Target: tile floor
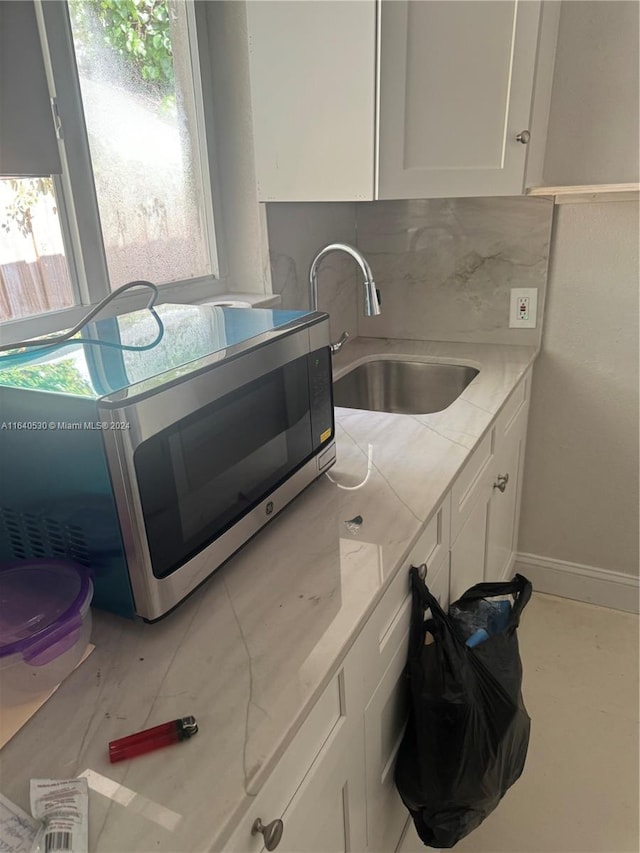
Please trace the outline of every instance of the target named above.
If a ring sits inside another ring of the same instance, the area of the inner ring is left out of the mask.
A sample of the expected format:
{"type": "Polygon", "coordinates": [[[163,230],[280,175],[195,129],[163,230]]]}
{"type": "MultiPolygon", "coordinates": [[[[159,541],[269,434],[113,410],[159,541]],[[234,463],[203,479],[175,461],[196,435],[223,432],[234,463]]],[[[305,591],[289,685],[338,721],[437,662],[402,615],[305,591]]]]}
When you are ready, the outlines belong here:
{"type": "MultiPolygon", "coordinates": [[[[478,829],[453,848],[460,853],[637,853],[640,849],[639,820],[639,621],[636,615],[547,595],[535,593],[523,616],[519,634],[524,671],[523,694],[533,724],[525,773],[478,829]]],[[[398,853],[415,853],[426,850],[410,825],[398,853]]]]}

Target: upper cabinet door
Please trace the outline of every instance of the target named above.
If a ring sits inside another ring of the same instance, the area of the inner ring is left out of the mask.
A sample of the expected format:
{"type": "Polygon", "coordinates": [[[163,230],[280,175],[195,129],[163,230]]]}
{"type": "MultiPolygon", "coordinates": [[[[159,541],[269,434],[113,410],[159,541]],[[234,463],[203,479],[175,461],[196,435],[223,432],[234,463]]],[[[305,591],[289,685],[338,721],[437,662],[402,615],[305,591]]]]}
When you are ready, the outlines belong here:
{"type": "Polygon", "coordinates": [[[409,0],[382,0],[380,33],[379,176],[379,199],[522,194],[527,146],[515,138],[522,132],[529,129],[541,3],[530,0],[464,0],[460,2],[409,0]]]}
{"type": "Polygon", "coordinates": [[[376,10],[375,0],[306,0],[302,2],[277,2],[273,0],[249,0],[247,7],[249,54],[258,192],[261,201],[372,200],[374,188],[374,149],[376,10]]]}

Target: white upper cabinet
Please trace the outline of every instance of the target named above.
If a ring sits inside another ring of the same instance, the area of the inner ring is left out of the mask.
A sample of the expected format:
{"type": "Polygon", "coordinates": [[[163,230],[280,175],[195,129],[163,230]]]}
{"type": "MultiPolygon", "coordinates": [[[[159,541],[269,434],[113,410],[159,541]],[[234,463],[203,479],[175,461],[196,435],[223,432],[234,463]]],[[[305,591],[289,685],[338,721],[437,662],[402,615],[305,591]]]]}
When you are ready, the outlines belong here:
{"type": "Polygon", "coordinates": [[[256,170],[260,201],[372,200],[374,185],[374,152],[376,5],[374,0],[247,0],[247,16],[256,170]]]}
{"type": "MultiPolygon", "coordinates": [[[[533,138],[528,146],[516,138],[530,129],[542,4],[536,0],[286,0],[247,0],[247,15],[257,179],[261,201],[326,201],[503,195],[523,193],[528,148],[544,145],[544,139],[533,138]]],[[[550,77],[544,87],[544,105],[538,95],[535,112],[543,115],[541,138],[546,130],[550,77]]],[[[544,63],[554,62],[550,51],[542,54],[544,63]]]]}
{"type": "Polygon", "coordinates": [[[523,193],[527,145],[516,138],[529,129],[540,15],[540,2],[509,0],[468,0],[464,2],[383,0],[381,7],[380,50],[379,169],[379,199],[505,195],[523,193]]]}

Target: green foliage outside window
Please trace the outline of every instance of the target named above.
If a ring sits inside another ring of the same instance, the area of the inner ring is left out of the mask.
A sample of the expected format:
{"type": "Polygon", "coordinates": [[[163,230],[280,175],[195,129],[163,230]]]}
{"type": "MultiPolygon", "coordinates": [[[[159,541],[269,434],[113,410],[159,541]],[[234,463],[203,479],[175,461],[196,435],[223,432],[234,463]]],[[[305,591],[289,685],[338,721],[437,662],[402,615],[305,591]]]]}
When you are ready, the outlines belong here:
{"type": "Polygon", "coordinates": [[[12,191],[12,198],[0,212],[0,227],[8,233],[14,226],[25,238],[33,233],[32,220],[32,208],[44,194],[53,196],[53,183],[51,178],[35,178],[31,179],[5,179],[12,191]]]}
{"type": "MultiPolygon", "coordinates": [[[[89,48],[99,33],[107,45],[123,58],[165,108],[175,102],[175,84],[172,47],[170,33],[171,12],[167,0],[69,0],[69,7],[73,19],[74,40],[78,49],[89,48]]],[[[50,178],[10,180],[13,199],[0,213],[0,227],[6,231],[17,228],[24,237],[32,234],[32,208],[42,195],[53,195],[53,184],[50,178]]]]}
{"type": "Polygon", "coordinates": [[[63,392],[84,395],[92,395],[93,391],[91,387],[81,375],[73,361],[69,359],[54,363],[29,365],[4,369],[0,358],[0,384],[9,386],[63,392]]]}
{"type": "Polygon", "coordinates": [[[69,0],[74,20],[74,34],[77,41],[88,43],[93,39],[96,28],[92,26],[91,17],[99,22],[105,43],[128,61],[143,81],[155,88],[161,96],[172,95],[174,84],[174,73],[170,32],[170,11],[167,0],[69,0]]]}

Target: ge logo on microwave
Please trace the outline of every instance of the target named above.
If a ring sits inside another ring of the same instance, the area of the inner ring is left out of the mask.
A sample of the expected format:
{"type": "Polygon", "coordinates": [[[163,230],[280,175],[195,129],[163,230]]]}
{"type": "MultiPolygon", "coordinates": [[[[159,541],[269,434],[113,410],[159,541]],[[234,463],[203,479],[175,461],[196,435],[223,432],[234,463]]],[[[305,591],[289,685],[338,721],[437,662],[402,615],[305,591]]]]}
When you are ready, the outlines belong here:
{"type": "Polygon", "coordinates": [[[265,509],[266,515],[270,515],[272,514],[274,509],[274,505],[272,501],[269,501],[266,505],[265,509]]]}

